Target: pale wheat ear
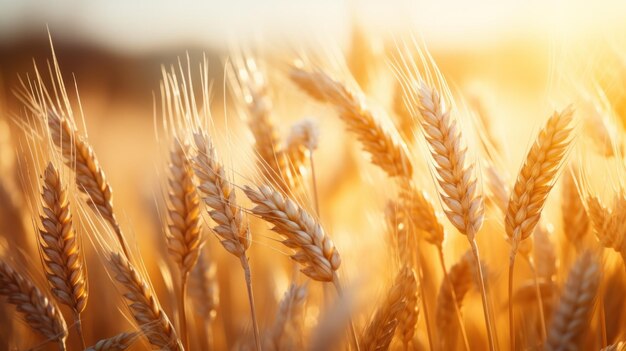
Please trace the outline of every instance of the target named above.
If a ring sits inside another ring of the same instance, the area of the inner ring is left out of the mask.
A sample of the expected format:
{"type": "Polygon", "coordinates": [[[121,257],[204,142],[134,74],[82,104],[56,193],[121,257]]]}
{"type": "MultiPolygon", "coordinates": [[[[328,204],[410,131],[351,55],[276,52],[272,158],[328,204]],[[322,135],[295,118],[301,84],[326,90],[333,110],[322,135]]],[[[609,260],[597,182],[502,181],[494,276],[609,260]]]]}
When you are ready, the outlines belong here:
{"type": "Polygon", "coordinates": [[[583,346],[580,343],[586,327],[589,322],[595,299],[600,282],[600,266],[595,257],[590,251],[583,252],[571,269],[566,283],[562,290],[559,306],[554,313],[548,335],[548,339],[544,349],[549,350],[577,349],[583,346]]]}

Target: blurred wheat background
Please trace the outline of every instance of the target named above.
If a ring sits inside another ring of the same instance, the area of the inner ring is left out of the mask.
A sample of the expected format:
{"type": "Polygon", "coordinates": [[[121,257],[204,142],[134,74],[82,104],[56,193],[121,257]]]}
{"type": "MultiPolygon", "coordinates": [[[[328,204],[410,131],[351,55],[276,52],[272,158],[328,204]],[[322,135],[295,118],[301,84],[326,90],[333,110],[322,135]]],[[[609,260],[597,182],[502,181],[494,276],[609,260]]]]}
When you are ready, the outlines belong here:
{"type": "MultiPolygon", "coordinates": [[[[91,211],[83,189],[53,135],[54,118],[70,121],[91,146],[113,192],[113,210],[131,252],[131,261],[148,284],[181,343],[191,350],[256,349],[244,270],[248,257],[261,347],[265,350],[312,349],[521,349],[598,350],[626,339],[624,292],[624,187],[623,130],[626,119],[626,2],[620,1],[372,1],[189,1],[176,4],[166,1],[0,1],[0,258],[41,290],[66,318],[67,350],[78,350],[127,331],[129,349],[177,349],[178,344],[155,342],[159,322],[143,325],[126,305],[111,251],[123,254],[104,211],[91,211]],[[249,250],[225,250],[220,241],[246,246],[241,237],[228,239],[212,230],[219,221],[209,213],[210,203],[200,205],[201,259],[191,258],[185,323],[181,323],[181,271],[171,241],[171,157],[175,137],[188,143],[182,158],[189,162],[193,194],[201,178],[203,148],[193,134],[199,130],[208,135],[238,202],[250,228],[249,250]],[[54,296],[42,265],[47,255],[41,244],[42,186],[54,183],[45,171],[49,161],[59,170],[74,220],[89,299],[80,314],[84,346],[75,328],[76,312],[54,296]],[[476,238],[486,282],[488,307],[484,306],[469,234],[442,213],[450,208],[436,163],[440,161],[425,135],[427,110],[421,80],[441,96],[468,149],[456,184],[476,178],[477,196],[484,205],[476,238]],[[299,273],[290,248],[280,243],[273,217],[252,209],[261,202],[250,193],[264,183],[298,203],[323,229],[341,255],[341,266],[332,268],[343,290],[343,298],[326,280],[299,273]],[[506,218],[528,154],[553,112],[567,120],[569,105],[575,113],[563,151],[552,164],[539,169],[539,177],[548,173],[545,207],[540,199],[541,221],[531,238],[515,239],[506,218]],[[411,221],[419,217],[414,193],[423,191],[446,232],[441,248],[455,295],[450,296],[436,246],[427,238],[434,233],[411,221]],[[361,105],[346,108],[338,90],[323,90],[324,76],[349,89],[361,105]],[[58,83],[51,45],[69,95],[70,107],[56,101],[58,83]],[[507,289],[511,242],[520,241],[511,297],[507,289]],[[390,145],[407,154],[412,174],[401,161],[401,177],[388,170],[396,159],[390,145]],[[583,291],[573,298],[580,320],[558,313],[568,295],[583,291]],[[296,145],[282,167],[275,152],[296,145]],[[417,282],[409,294],[402,290],[411,277],[417,282]],[[317,133],[315,147],[308,149],[309,132],[317,133]],[[50,101],[41,95],[40,81],[51,94],[50,101]],[[513,316],[515,338],[511,337],[509,315],[513,316]],[[271,139],[269,157],[262,144],[271,139]],[[523,243],[533,241],[534,249],[523,249],[523,243]],[[184,103],[194,96],[198,107],[184,103]],[[487,327],[484,308],[493,319],[487,327]],[[414,71],[402,58],[417,63],[414,71]],[[375,157],[393,160],[379,165],[375,157]],[[504,185],[494,184],[494,171],[504,185]],[[357,343],[349,336],[352,323],[357,343]],[[372,122],[362,115],[373,111],[372,122]],[[419,315],[411,322],[409,310],[419,315]]],[[[55,338],[37,331],[5,299],[0,306],[0,350],[56,349],[55,338]]],[[[10,296],[10,274],[0,272],[0,294],[10,296]]],[[[94,349],[125,350],[122,344],[94,349]]]]}

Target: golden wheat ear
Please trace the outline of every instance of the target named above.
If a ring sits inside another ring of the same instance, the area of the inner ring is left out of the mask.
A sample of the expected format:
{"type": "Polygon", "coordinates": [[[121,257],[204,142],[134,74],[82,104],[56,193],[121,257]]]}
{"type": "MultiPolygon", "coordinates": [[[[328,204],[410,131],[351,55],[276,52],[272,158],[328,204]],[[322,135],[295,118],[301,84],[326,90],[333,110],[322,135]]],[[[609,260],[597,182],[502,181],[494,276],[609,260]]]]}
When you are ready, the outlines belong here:
{"type": "Polygon", "coordinates": [[[114,278],[120,283],[124,290],[124,297],[135,321],[139,326],[151,345],[162,350],[182,351],[183,347],[170,321],[165,313],[161,308],[151,289],[134,267],[127,259],[118,253],[110,253],[109,262],[114,274],[114,278]]]}
{"type": "Polygon", "coordinates": [[[327,236],[319,223],[307,212],[290,199],[285,197],[276,190],[268,186],[261,186],[256,189],[246,186],[244,191],[248,197],[256,206],[252,209],[253,213],[274,225],[273,230],[285,237],[283,244],[296,251],[290,258],[304,266],[302,273],[317,281],[331,282],[337,279],[336,272],[341,263],[340,256],[331,239],[327,236]]]}
{"type": "Polygon", "coordinates": [[[72,222],[72,217],[69,205],[67,190],[61,181],[61,177],[53,164],[49,163],[43,174],[42,204],[41,227],[38,237],[42,260],[48,281],[55,298],[61,303],[71,308],[74,316],[76,329],[85,348],[80,315],[86,307],[88,295],[86,273],[78,237],[72,222]]]}
{"type": "Polygon", "coordinates": [[[300,88],[310,96],[318,101],[328,103],[335,107],[340,117],[346,124],[348,130],[354,133],[362,144],[365,151],[370,154],[372,163],[383,169],[391,177],[400,177],[406,179],[412,179],[413,169],[407,149],[400,138],[378,120],[366,104],[362,93],[352,90],[342,83],[334,79],[321,70],[310,71],[294,66],[290,74],[291,80],[300,88]]]}
{"type": "Polygon", "coordinates": [[[65,341],[68,335],[67,326],[58,308],[29,280],[3,261],[0,261],[0,295],[7,297],[8,302],[16,306],[18,312],[22,314],[25,320],[33,330],[49,340],[58,342],[61,350],[65,350],[65,341]]]}

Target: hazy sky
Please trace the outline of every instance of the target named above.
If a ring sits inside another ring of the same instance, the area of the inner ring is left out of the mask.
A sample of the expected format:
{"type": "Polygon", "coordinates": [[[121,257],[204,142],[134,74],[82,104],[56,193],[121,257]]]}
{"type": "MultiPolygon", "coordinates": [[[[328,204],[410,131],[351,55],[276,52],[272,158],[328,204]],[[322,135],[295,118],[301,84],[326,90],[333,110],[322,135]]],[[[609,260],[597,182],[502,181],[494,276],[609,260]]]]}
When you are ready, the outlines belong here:
{"type": "Polygon", "coordinates": [[[469,1],[465,0],[425,0],[349,1],[325,0],[306,1],[300,0],[229,0],[225,1],[107,0],[0,0],[0,40],[6,40],[28,31],[36,33],[45,32],[45,24],[49,25],[54,37],[66,36],[72,39],[90,41],[124,50],[147,50],[168,45],[191,46],[223,45],[235,39],[261,38],[272,41],[342,39],[349,30],[355,13],[360,21],[388,32],[403,26],[409,26],[429,40],[439,42],[469,43],[499,39],[512,33],[531,36],[549,32],[576,33],[594,31],[611,31],[611,26],[626,22],[626,0],[585,1],[579,0],[528,0],[524,1],[496,0],[469,1]]]}

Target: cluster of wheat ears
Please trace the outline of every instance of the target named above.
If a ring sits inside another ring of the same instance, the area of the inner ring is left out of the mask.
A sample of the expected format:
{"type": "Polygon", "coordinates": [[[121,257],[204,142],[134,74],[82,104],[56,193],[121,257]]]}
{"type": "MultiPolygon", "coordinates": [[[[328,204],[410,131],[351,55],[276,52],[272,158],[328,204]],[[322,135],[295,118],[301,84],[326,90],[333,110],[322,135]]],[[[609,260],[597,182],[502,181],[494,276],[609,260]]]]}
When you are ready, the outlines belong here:
{"type": "MultiPolygon", "coordinates": [[[[316,181],[318,139],[324,135],[313,119],[299,121],[283,141],[277,126],[267,74],[250,55],[239,55],[229,61],[229,82],[253,137],[255,176],[240,181],[238,163],[230,163],[214,138],[219,131],[210,115],[210,81],[206,62],[201,63],[197,79],[185,65],[163,70],[160,89],[161,143],[169,143],[168,166],[163,172],[165,233],[159,239],[170,253],[157,270],[171,281],[163,296],[157,296],[138,246],[119,222],[113,189],[85,133],[77,127],[76,101],[70,98],[54,55],[47,73],[25,78],[16,93],[24,105],[23,113],[13,119],[29,140],[17,155],[31,160],[33,177],[23,176],[23,187],[35,194],[30,201],[40,264],[38,272],[23,264],[22,248],[5,247],[0,262],[0,293],[16,312],[4,306],[3,313],[15,314],[1,323],[22,319],[30,328],[12,328],[13,345],[96,350],[154,349],[357,350],[415,349],[420,350],[538,349],[555,350],[624,350],[623,262],[625,255],[626,192],[619,185],[612,188],[612,204],[594,191],[587,171],[573,158],[574,141],[584,134],[580,121],[586,118],[569,106],[551,114],[537,131],[513,179],[502,166],[502,141],[482,113],[465,113],[426,50],[401,44],[390,61],[398,89],[391,111],[369,108],[364,91],[352,79],[301,58],[279,68],[288,90],[297,87],[304,102],[324,105],[345,124],[375,166],[366,171],[381,174],[375,185],[383,189],[388,201],[375,208],[386,228],[375,236],[391,262],[384,277],[366,271],[353,278],[342,267],[342,253],[351,251],[351,245],[336,246],[319,212],[330,196],[321,196],[316,181]],[[110,295],[119,296],[127,308],[97,309],[101,314],[87,317],[128,325],[128,330],[103,338],[88,338],[83,321],[89,309],[89,282],[109,279],[110,295]],[[272,296],[274,292],[253,290],[253,281],[270,277],[273,271],[290,271],[288,289],[274,306],[259,308],[259,296],[272,296]],[[562,200],[560,218],[542,215],[546,201],[558,183],[562,200]],[[246,290],[219,290],[216,269],[243,281],[246,290]],[[253,246],[269,237],[278,248],[255,262],[253,246]],[[465,254],[453,255],[445,244],[458,236],[465,254]],[[247,308],[229,310],[225,301],[245,299],[247,308]],[[234,337],[218,336],[235,323],[243,323],[234,337]],[[367,302],[358,299],[362,286],[375,287],[367,302]],[[276,260],[286,251],[294,263],[286,265],[276,260]],[[256,274],[253,263],[261,261],[266,271],[256,274]],[[437,195],[430,194],[424,180],[433,182],[437,195]],[[28,341],[30,333],[39,334],[43,341],[28,341]],[[213,256],[220,243],[227,254],[213,256]],[[484,218],[496,218],[488,229],[484,218]]],[[[598,119],[595,130],[604,131],[599,148],[588,150],[623,167],[619,128],[608,119],[598,119]]],[[[350,201],[359,201],[361,194],[353,193],[350,201]]],[[[346,254],[351,261],[367,258],[346,254]]],[[[345,242],[360,240],[358,234],[345,242]]]]}

